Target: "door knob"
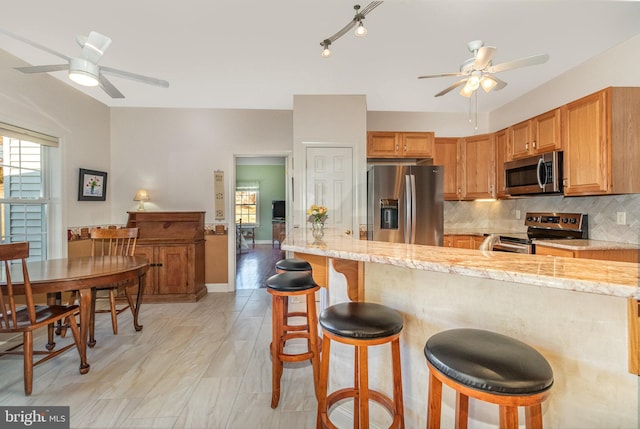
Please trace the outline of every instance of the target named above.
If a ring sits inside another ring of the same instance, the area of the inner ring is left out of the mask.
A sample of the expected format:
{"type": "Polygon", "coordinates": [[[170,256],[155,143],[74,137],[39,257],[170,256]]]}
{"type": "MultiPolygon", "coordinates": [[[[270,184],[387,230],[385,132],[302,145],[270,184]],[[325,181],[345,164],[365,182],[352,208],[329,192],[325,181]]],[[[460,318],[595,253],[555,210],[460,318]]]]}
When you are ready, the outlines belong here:
{"type": "Polygon", "coordinates": [[[349,229],[345,230],[345,234],[348,235],[352,234],[351,233],[351,231],[352,230],[349,229]]]}

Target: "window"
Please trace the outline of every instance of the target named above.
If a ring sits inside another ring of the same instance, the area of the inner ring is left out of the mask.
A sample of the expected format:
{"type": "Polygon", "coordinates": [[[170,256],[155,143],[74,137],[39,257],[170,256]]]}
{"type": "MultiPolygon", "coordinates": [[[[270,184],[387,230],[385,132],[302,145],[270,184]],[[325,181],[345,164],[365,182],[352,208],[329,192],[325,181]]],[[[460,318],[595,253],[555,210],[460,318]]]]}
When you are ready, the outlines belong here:
{"type": "Polygon", "coordinates": [[[259,212],[258,214],[259,200],[259,185],[250,183],[248,184],[239,184],[236,186],[235,199],[235,214],[236,224],[240,223],[254,225],[258,226],[259,212]]]}
{"type": "Polygon", "coordinates": [[[35,141],[42,140],[37,134],[6,125],[0,124],[1,143],[0,148],[0,227],[1,241],[5,243],[28,241],[30,245],[30,260],[42,260],[47,259],[48,214],[49,198],[46,183],[46,176],[47,155],[50,148],[35,141]]]}

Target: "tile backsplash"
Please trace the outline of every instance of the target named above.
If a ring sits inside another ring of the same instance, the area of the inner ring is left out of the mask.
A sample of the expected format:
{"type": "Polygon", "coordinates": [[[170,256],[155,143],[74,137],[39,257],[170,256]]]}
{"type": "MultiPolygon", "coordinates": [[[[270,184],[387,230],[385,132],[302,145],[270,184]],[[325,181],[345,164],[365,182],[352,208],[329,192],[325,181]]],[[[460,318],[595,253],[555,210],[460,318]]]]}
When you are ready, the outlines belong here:
{"type": "Polygon", "coordinates": [[[514,231],[525,232],[524,217],[527,212],[575,212],[588,214],[589,234],[589,239],[640,244],[640,194],[609,196],[583,197],[541,196],[491,202],[447,201],[444,206],[445,229],[469,229],[494,230],[498,232],[514,231]],[[626,225],[617,225],[617,212],[626,212],[626,225]],[[520,211],[520,219],[516,218],[516,211],[520,211]]]}

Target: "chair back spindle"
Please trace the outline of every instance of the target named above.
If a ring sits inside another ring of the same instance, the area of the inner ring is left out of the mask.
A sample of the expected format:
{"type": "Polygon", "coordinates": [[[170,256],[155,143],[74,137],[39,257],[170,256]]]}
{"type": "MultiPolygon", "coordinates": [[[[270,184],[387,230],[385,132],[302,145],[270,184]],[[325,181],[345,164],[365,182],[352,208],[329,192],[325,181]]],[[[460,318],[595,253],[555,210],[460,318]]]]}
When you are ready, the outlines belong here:
{"type": "Polygon", "coordinates": [[[17,313],[21,306],[15,304],[18,300],[14,291],[11,269],[12,261],[20,260],[24,287],[24,293],[17,296],[24,296],[24,301],[26,304],[26,309],[31,323],[35,323],[36,318],[35,307],[26,265],[26,260],[29,255],[29,242],[16,243],[0,245],[0,261],[3,262],[6,285],[0,286],[0,310],[1,314],[0,323],[0,328],[5,329],[14,329],[18,328],[17,313]]]}
{"type": "Polygon", "coordinates": [[[91,246],[91,256],[133,256],[135,253],[135,249],[137,241],[138,232],[138,228],[104,229],[100,228],[91,230],[92,245],[91,246]]]}

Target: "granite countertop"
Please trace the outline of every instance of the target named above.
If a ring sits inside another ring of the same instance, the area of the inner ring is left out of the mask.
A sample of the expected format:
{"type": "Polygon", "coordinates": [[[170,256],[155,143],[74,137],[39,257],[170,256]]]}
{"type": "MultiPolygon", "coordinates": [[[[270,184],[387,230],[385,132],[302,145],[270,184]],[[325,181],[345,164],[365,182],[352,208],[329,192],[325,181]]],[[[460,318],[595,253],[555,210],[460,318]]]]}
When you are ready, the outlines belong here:
{"type": "Polygon", "coordinates": [[[311,235],[311,231],[303,228],[294,228],[289,231],[281,247],[284,250],[350,260],[385,264],[408,268],[499,280],[590,293],[622,297],[639,297],[639,275],[638,264],[632,263],[545,256],[415,245],[359,240],[347,235],[343,232],[328,228],[322,240],[316,242],[311,235]]]}
{"type": "Polygon", "coordinates": [[[635,250],[640,249],[638,245],[627,243],[614,242],[585,239],[555,239],[553,240],[537,239],[533,241],[537,245],[572,250],[635,250]]]}

